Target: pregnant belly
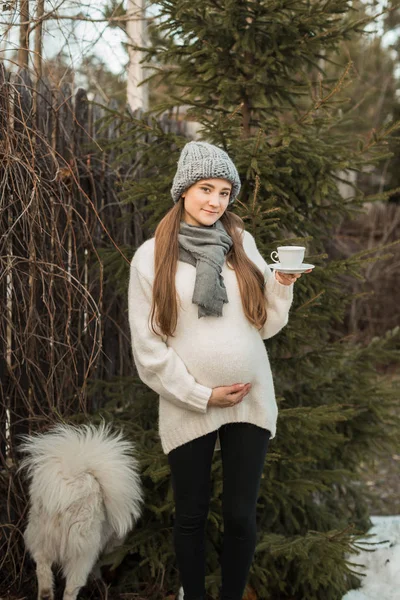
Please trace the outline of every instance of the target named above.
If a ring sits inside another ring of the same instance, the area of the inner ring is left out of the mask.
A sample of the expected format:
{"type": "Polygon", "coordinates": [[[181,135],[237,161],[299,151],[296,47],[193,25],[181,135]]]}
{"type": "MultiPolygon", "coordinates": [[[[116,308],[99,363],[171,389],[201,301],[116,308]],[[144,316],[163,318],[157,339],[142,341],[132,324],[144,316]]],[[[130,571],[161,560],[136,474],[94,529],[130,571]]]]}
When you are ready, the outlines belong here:
{"type": "Polygon", "coordinates": [[[237,337],[223,341],[214,337],[202,342],[195,338],[192,342],[186,341],[173,344],[175,350],[184,362],[188,370],[199,383],[208,387],[214,387],[228,385],[232,385],[236,383],[256,383],[261,370],[269,369],[268,358],[262,341],[257,332],[252,344],[247,336],[247,344],[237,337]]]}

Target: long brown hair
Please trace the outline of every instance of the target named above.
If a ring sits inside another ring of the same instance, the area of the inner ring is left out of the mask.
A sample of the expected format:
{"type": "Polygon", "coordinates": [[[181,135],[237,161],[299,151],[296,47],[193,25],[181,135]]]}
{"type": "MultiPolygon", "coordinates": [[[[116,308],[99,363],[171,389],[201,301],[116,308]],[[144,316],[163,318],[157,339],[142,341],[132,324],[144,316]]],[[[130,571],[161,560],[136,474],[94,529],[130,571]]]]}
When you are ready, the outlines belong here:
{"type": "MultiPolygon", "coordinates": [[[[155,232],[155,277],[153,285],[153,292],[151,312],[151,329],[158,335],[173,336],[177,324],[178,310],[175,277],[179,253],[178,234],[184,211],[184,203],[182,197],[163,218],[158,225],[155,232]]],[[[220,219],[227,232],[231,236],[233,244],[226,256],[229,267],[235,270],[238,282],[244,312],[249,322],[259,329],[265,324],[267,316],[265,304],[264,289],[264,276],[260,269],[249,259],[244,250],[240,232],[244,229],[244,222],[238,215],[226,210],[220,219]]]]}

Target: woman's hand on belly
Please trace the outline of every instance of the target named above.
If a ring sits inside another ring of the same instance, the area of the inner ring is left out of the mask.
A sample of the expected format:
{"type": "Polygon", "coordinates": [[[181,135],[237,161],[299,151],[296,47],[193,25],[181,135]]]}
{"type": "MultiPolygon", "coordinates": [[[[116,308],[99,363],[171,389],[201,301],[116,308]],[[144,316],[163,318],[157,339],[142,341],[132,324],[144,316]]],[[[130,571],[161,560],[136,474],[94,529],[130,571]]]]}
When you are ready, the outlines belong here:
{"type": "Polygon", "coordinates": [[[231,386],[222,386],[213,388],[212,394],[209,400],[208,406],[213,406],[223,408],[227,407],[231,407],[241,402],[244,398],[249,392],[251,388],[251,382],[246,384],[235,384],[231,386]]]}

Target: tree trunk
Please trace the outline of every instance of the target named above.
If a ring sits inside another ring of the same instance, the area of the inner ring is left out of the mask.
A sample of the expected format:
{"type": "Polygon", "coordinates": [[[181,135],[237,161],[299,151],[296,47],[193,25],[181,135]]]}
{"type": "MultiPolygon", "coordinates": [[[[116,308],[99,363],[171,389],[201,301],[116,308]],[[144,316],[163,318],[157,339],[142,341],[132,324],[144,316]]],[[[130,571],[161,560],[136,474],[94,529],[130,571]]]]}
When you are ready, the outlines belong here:
{"type": "Polygon", "coordinates": [[[126,30],[128,37],[128,48],[130,60],[128,70],[127,93],[127,101],[133,112],[139,108],[145,111],[148,109],[148,84],[138,87],[139,83],[146,77],[146,71],[140,62],[143,57],[143,52],[135,50],[134,46],[146,46],[146,41],[147,35],[146,28],[145,5],[144,0],[128,0],[127,10],[127,14],[133,18],[127,22],[126,30]]]}
{"type": "Polygon", "coordinates": [[[29,58],[29,0],[20,0],[20,38],[18,56],[18,63],[20,68],[28,68],[29,58]]]}
{"type": "Polygon", "coordinates": [[[36,27],[35,36],[35,45],[34,64],[36,76],[36,80],[40,79],[42,75],[42,41],[43,21],[41,20],[44,14],[44,0],[37,0],[37,9],[36,18],[38,19],[38,23],[36,27]]]}

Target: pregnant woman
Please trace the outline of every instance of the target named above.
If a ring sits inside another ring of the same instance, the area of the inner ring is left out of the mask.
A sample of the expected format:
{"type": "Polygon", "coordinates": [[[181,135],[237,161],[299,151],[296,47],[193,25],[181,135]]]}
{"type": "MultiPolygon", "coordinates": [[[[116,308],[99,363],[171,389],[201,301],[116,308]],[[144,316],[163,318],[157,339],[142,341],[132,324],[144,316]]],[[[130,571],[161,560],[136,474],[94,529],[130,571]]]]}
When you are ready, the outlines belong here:
{"type": "Polygon", "coordinates": [[[243,220],[229,210],[239,193],[241,184],[235,165],[222,149],[204,142],[190,142],[182,149],[171,191],[174,205],[157,226],[154,237],[143,243],[136,251],[131,263],[128,300],[133,356],[140,379],[159,395],[159,433],[163,450],[170,465],[175,506],[174,544],[185,600],[205,600],[205,530],[210,498],[210,473],[214,449],[220,450],[223,469],[223,493],[222,497],[224,532],[221,560],[222,585],[221,600],[241,600],[244,591],[256,544],[256,504],[269,440],[275,436],[277,413],[273,382],[268,356],[263,341],[277,334],[287,323],[293,296],[293,284],[300,275],[271,271],[258,250],[253,236],[245,230],[243,220]]]}

